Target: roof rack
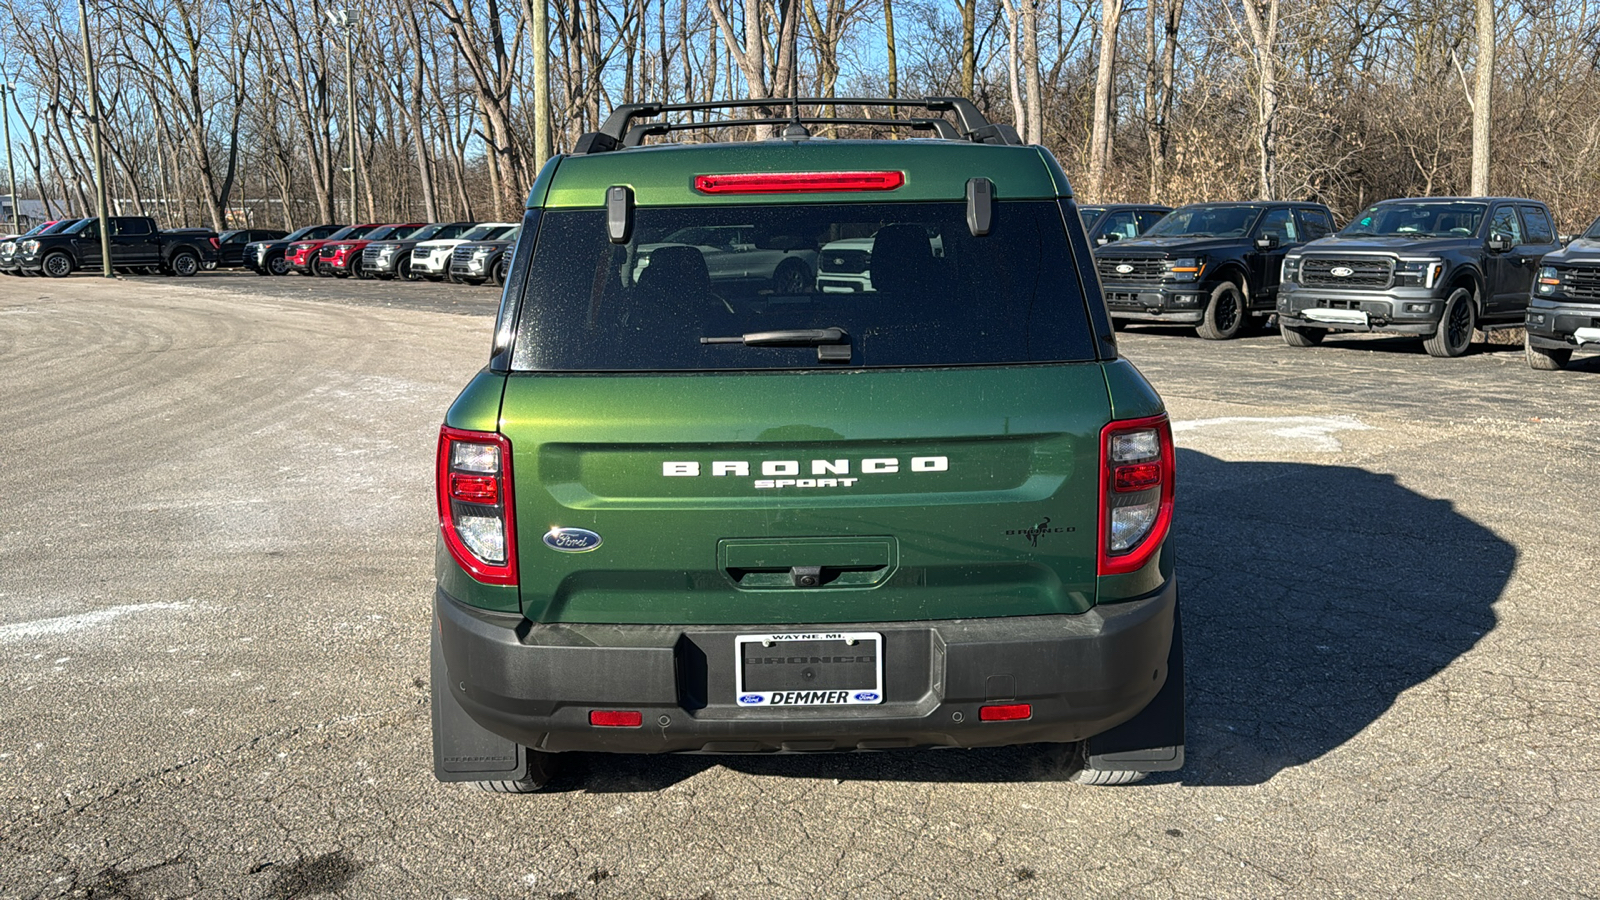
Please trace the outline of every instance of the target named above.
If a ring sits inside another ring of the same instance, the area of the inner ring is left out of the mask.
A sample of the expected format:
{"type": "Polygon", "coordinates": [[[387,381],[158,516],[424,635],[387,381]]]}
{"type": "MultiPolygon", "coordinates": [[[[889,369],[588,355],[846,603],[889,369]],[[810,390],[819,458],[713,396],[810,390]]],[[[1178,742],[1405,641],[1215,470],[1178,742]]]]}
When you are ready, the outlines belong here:
{"type": "Polygon", "coordinates": [[[989,122],[972,101],[958,97],[930,97],[918,100],[881,98],[806,98],[794,97],[669,104],[626,104],[614,108],[599,131],[583,134],[573,148],[574,155],[587,155],[638,146],[646,136],[666,134],[675,131],[736,125],[799,125],[816,124],[878,125],[936,131],[944,139],[1003,145],[1023,145],[1015,128],[1009,124],[989,122]],[[849,117],[799,116],[800,105],[815,106],[908,107],[924,109],[933,113],[954,112],[957,121],[955,125],[941,117],[898,119],[849,117]],[[633,126],[633,119],[655,117],[666,113],[748,108],[780,108],[789,106],[795,115],[780,118],[728,119],[707,122],[661,123],[633,126]]]}

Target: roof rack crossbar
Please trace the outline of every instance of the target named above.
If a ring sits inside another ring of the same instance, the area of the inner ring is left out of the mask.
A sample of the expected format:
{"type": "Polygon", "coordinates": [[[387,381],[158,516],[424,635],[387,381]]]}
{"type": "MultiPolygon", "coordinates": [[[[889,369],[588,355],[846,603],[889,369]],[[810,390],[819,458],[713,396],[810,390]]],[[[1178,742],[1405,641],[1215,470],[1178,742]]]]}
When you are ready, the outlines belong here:
{"type": "Polygon", "coordinates": [[[631,127],[619,146],[624,148],[640,146],[646,137],[659,136],[678,131],[753,125],[777,125],[793,123],[899,127],[938,132],[940,137],[947,140],[960,140],[962,136],[953,124],[942,118],[885,119],[870,118],[804,116],[791,118],[728,119],[675,123],[664,122],[635,125],[631,127]]]}
{"type": "MultiPolygon", "coordinates": [[[[840,97],[792,97],[785,98],[747,99],[666,104],[658,103],[625,104],[614,108],[599,131],[584,134],[574,147],[574,154],[606,152],[638,144],[630,143],[633,119],[653,117],[672,112],[693,112],[724,109],[760,108],[779,110],[788,107],[797,113],[800,106],[916,107],[937,113],[953,112],[960,127],[956,139],[965,138],[974,142],[1017,145],[1022,143],[1014,127],[1001,123],[990,123],[972,101],[958,97],[930,97],[921,99],[840,97]]],[[[741,120],[753,124],[786,124],[797,120],[814,124],[847,123],[844,118],[787,116],[779,119],[741,120]]],[[[938,129],[943,137],[949,136],[942,129],[938,129]]]]}

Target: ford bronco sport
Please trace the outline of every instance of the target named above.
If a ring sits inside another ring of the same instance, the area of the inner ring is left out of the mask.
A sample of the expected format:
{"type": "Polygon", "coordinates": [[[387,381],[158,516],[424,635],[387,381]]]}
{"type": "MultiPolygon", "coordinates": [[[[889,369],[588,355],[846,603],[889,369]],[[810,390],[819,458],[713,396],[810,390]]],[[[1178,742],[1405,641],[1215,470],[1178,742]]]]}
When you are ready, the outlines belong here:
{"type": "Polygon", "coordinates": [[[752,753],[983,747],[1037,742],[1072,743],[1077,781],[1114,784],[1183,765],[1183,651],[1170,531],[1174,478],[1172,435],[1160,397],[1117,349],[1071,189],[1056,159],[961,99],[792,101],[795,115],[705,122],[703,114],[756,102],[619,106],[602,128],[544,167],[531,191],[495,327],[490,359],[450,407],[439,435],[436,473],[439,527],[431,659],[435,776],[511,793],[539,789],[564,751],[752,753]],[[810,263],[825,244],[870,237],[870,282],[847,294],[818,290],[814,279],[779,279],[777,253],[810,263]],[[707,126],[783,129],[779,139],[682,144],[646,140],[707,126]],[[745,271],[684,235],[733,228],[758,265],[745,271]],[[811,138],[806,126],[821,122],[877,135],[895,127],[934,132],[930,139],[811,138]],[[857,118],[798,115],[822,103],[864,110],[857,118]],[[921,108],[925,117],[873,119],[868,112],[892,106],[921,108]],[[637,121],[688,112],[701,122],[637,121]]]}

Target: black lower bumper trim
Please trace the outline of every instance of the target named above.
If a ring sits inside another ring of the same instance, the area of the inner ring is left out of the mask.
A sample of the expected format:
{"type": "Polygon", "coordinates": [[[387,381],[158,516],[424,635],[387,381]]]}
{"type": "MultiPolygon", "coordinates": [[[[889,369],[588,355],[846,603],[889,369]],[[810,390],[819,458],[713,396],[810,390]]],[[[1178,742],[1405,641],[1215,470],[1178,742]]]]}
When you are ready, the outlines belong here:
{"type": "Polygon", "coordinates": [[[975,747],[1084,740],[1128,721],[1150,704],[1167,683],[1177,600],[1174,580],[1143,600],[1101,605],[1085,614],[923,622],[828,624],[828,631],[871,631],[883,634],[883,703],[863,706],[748,708],[736,705],[733,671],[736,635],[807,630],[818,626],[541,625],[464,606],[439,590],[435,606],[441,656],[434,691],[488,735],[542,751],[769,753],[932,747],[975,747]],[[639,727],[596,727],[588,719],[593,710],[639,711],[643,721],[639,727]],[[981,721],[979,709],[987,704],[1030,704],[1031,716],[1018,721],[981,721]]]}

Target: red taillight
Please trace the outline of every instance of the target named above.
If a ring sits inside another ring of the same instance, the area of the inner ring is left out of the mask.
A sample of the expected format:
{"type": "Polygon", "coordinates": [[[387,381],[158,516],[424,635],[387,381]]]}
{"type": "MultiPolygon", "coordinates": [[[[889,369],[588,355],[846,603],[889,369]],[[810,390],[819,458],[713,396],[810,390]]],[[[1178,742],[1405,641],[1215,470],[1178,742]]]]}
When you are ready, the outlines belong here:
{"type": "Polygon", "coordinates": [[[468,475],[452,472],[450,476],[450,495],[452,499],[470,503],[485,504],[495,504],[498,500],[498,480],[496,476],[488,475],[468,475]]]}
{"type": "Polygon", "coordinates": [[[594,710],[589,713],[589,721],[592,726],[607,727],[639,727],[642,723],[642,713],[638,711],[610,711],[594,710]]]}
{"type": "Polygon", "coordinates": [[[512,585],[518,582],[511,471],[511,449],[509,441],[499,433],[469,431],[441,426],[437,456],[436,491],[442,537],[453,560],[474,579],[489,584],[512,585]]]}
{"type": "Polygon", "coordinates": [[[1164,415],[1109,423],[1102,431],[1100,447],[1101,467],[1099,559],[1098,571],[1100,575],[1121,574],[1135,571],[1145,566],[1162,546],[1171,526],[1175,472],[1174,451],[1168,417],[1164,415]]]}
{"type": "Polygon", "coordinates": [[[980,721],[1012,721],[1023,720],[1031,718],[1031,704],[1008,704],[1006,705],[994,705],[980,707],[979,715],[980,721]]]}
{"type": "Polygon", "coordinates": [[[208,239],[213,249],[219,249],[220,247],[219,238],[215,237],[212,237],[208,239]]]}
{"type": "Polygon", "coordinates": [[[902,171],[861,172],[843,172],[758,173],[705,175],[695,176],[694,185],[696,190],[709,194],[779,194],[835,192],[888,191],[897,189],[906,182],[902,171]]]}

